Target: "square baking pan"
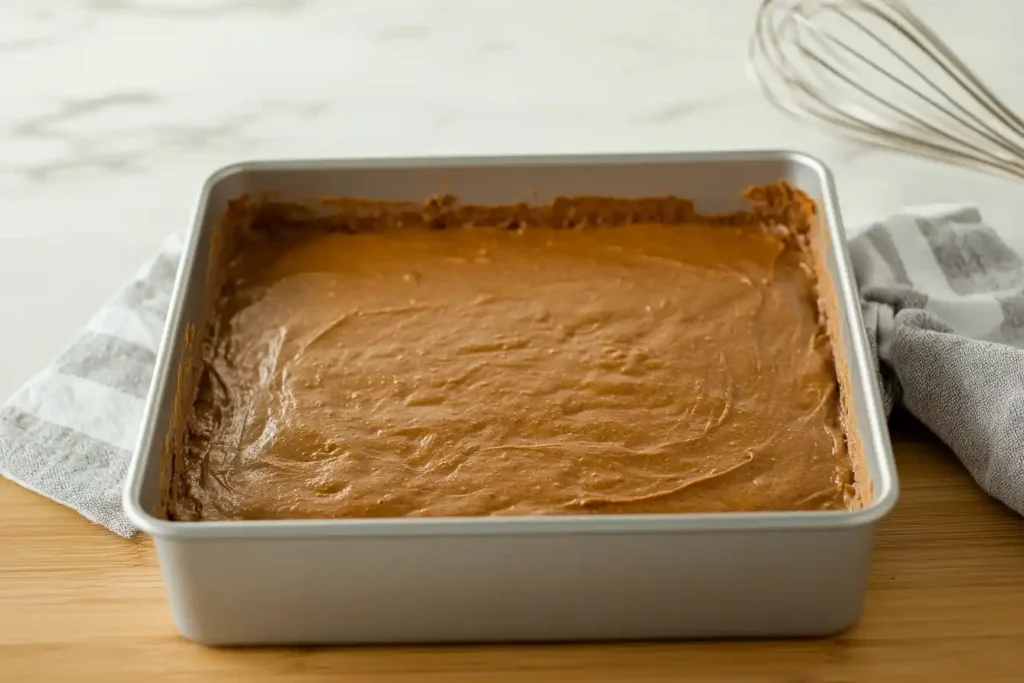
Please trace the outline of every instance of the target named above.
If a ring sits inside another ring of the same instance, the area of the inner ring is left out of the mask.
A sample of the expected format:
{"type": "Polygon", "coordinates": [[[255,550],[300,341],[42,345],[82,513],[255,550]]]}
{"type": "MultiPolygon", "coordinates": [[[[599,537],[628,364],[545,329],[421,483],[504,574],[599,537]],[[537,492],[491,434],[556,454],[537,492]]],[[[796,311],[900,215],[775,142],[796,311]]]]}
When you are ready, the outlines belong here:
{"type": "Polygon", "coordinates": [[[137,528],[153,536],[175,623],[187,638],[210,645],[536,641],[677,638],[818,636],[839,632],[853,624],[861,612],[876,525],[892,509],[898,494],[895,466],[830,173],[822,163],[799,153],[767,151],[630,155],[243,162],[216,172],[204,187],[181,265],[136,453],[131,464],[123,503],[137,528]],[[857,443],[863,503],[852,510],[745,513],[181,522],[167,520],[159,513],[168,451],[192,399],[181,386],[198,364],[199,333],[210,308],[211,266],[220,222],[230,199],[269,192],[283,200],[327,196],[420,201],[447,192],[468,203],[495,204],[577,195],[636,197],[675,195],[692,199],[703,214],[745,209],[744,189],[781,180],[806,193],[817,205],[814,246],[825,271],[819,295],[835,303],[831,330],[852,440],[857,443]]]}

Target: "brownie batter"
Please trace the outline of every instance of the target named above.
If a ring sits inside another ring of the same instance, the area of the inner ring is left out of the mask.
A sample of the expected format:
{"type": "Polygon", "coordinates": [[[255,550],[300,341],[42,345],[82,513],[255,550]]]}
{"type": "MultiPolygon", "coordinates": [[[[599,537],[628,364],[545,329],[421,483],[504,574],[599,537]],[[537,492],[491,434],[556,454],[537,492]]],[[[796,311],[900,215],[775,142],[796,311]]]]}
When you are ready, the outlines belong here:
{"type": "Polygon", "coordinates": [[[483,212],[468,226],[447,213],[443,230],[362,216],[360,230],[278,225],[265,215],[229,267],[202,357],[205,365],[189,429],[187,452],[175,477],[168,516],[184,520],[750,511],[848,508],[853,495],[853,475],[842,427],[832,351],[820,323],[810,262],[796,241],[752,221],[684,222],[619,219],[564,230],[483,212]]]}

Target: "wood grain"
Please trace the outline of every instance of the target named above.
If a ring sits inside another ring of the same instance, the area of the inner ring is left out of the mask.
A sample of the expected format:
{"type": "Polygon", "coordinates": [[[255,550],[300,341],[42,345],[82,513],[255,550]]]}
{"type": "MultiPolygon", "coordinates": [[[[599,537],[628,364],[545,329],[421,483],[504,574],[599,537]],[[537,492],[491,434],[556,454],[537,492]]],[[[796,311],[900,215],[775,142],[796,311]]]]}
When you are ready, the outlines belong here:
{"type": "Polygon", "coordinates": [[[879,533],[865,614],[854,630],[829,640],[474,647],[359,648],[272,650],[217,650],[191,645],[174,632],[149,539],[124,541],[83,520],[74,513],[4,480],[0,487],[0,680],[142,680],[262,681],[273,679],[394,682],[617,681],[635,682],[689,680],[754,683],[914,682],[1024,680],[1024,521],[981,493],[949,452],[912,421],[901,416],[893,429],[902,489],[900,504],[879,533]]]}

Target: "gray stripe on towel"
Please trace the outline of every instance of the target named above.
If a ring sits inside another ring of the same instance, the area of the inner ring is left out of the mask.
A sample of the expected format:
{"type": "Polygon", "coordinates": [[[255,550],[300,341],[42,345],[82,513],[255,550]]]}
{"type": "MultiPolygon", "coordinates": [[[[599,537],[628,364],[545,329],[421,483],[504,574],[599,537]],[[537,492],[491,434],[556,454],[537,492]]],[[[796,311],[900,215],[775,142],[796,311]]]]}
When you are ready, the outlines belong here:
{"type": "Polygon", "coordinates": [[[952,290],[960,295],[965,295],[1009,289],[1021,285],[1022,260],[990,227],[983,223],[956,220],[964,213],[960,213],[939,218],[917,218],[917,224],[921,233],[926,239],[952,290]]]}
{"type": "Polygon", "coordinates": [[[868,240],[888,267],[893,275],[896,282],[901,285],[910,285],[911,283],[901,258],[887,226],[880,224],[875,224],[865,233],[868,240]]]}
{"type": "Polygon", "coordinates": [[[47,422],[10,406],[0,407],[0,462],[3,466],[2,473],[46,493],[62,504],[72,506],[88,518],[109,528],[122,537],[132,537],[134,529],[125,516],[121,505],[122,487],[128,464],[127,454],[123,450],[73,430],[47,422]]]}
{"type": "Polygon", "coordinates": [[[146,398],[151,381],[156,357],[152,351],[123,339],[106,334],[86,331],[54,363],[60,372],[99,383],[139,398],[146,398]]]}
{"type": "Polygon", "coordinates": [[[165,320],[169,306],[174,282],[176,278],[179,258],[162,252],[150,265],[148,274],[130,285],[117,296],[116,301],[128,309],[143,310],[158,316],[160,320],[165,320]]]}
{"type": "Polygon", "coordinates": [[[1020,347],[1024,347],[1024,289],[1013,294],[996,296],[996,299],[1001,307],[1004,319],[1000,327],[1000,332],[1005,342],[1020,347]]]}

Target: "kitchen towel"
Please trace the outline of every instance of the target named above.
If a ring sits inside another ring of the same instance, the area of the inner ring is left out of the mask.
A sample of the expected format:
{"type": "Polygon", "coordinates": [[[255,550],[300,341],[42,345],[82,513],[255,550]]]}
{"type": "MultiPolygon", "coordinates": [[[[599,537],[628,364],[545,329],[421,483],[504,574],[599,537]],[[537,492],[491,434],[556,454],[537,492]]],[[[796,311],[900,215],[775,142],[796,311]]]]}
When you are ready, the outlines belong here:
{"type": "Polygon", "coordinates": [[[157,256],[142,267],[130,282],[90,320],[85,329],[59,357],[23,387],[0,408],[0,474],[73,509],[121,536],[130,537],[136,532],[123,511],[121,501],[128,465],[135,445],[184,242],[175,234],[163,244],[157,256]]]}
{"type": "MultiPolygon", "coordinates": [[[[1024,262],[984,221],[976,208],[905,212],[869,227],[850,242],[851,257],[861,290],[863,312],[887,411],[898,401],[952,448],[982,488],[1018,512],[1024,514],[1024,262]]],[[[135,533],[121,506],[121,493],[174,284],[182,243],[177,237],[167,242],[155,259],[140,270],[136,278],[91,320],[85,331],[54,363],[15,394],[0,410],[0,474],[70,507],[125,538],[135,533]]]]}
{"type": "Polygon", "coordinates": [[[850,242],[850,252],[861,295],[864,323],[875,354],[887,414],[897,401],[947,444],[983,489],[1020,514],[1024,514],[1024,265],[1020,256],[1001,239],[974,207],[910,211],[869,227],[850,242]]]}

